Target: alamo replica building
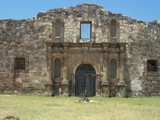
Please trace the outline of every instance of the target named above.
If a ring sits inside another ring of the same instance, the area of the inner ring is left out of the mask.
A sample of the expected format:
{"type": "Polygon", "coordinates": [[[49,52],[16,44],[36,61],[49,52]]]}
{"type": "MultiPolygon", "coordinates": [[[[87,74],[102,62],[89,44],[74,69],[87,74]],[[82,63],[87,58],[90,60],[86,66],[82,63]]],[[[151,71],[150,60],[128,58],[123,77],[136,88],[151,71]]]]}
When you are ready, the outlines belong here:
{"type": "Polygon", "coordinates": [[[93,4],[80,4],[75,7],[61,8],[50,10],[46,12],[40,12],[34,19],[18,20],[0,20],[0,93],[3,94],[31,94],[50,95],[55,96],[59,95],[68,96],[96,96],[113,97],[152,96],[156,95],[156,96],[160,95],[160,21],[145,22],[136,20],[121,14],[115,14],[105,10],[104,7],[93,4]]]}

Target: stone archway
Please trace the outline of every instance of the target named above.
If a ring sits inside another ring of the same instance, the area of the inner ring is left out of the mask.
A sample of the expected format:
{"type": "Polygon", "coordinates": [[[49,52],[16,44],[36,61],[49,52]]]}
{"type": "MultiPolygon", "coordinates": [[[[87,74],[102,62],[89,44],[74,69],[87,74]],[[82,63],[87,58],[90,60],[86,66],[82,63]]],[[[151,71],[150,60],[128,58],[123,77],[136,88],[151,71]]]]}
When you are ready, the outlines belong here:
{"type": "Polygon", "coordinates": [[[85,97],[95,96],[96,92],[95,86],[96,84],[96,72],[93,66],[89,64],[80,64],[77,68],[75,72],[75,96],[87,96],[85,97]]]}

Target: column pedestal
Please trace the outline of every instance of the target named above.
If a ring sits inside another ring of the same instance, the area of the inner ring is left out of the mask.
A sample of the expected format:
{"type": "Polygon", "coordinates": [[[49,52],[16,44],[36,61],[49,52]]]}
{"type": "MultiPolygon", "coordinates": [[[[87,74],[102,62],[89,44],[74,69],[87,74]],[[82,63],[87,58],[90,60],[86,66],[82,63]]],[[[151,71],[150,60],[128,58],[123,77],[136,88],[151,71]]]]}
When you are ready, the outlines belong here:
{"type": "Polygon", "coordinates": [[[69,81],[67,79],[67,67],[64,67],[63,70],[63,76],[62,77],[63,79],[61,83],[62,87],[62,95],[64,96],[68,96],[69,94],[69,81]]]}
{"type": "Polygon", "coordinates": [[[126,85],[124,81],[120,81],[118,84],[118,91],[117,96],[120,97],[125,97],[126,95],[126,85]]]}
{"type": "Polygon", "coordinates": [[[102,96],[107,97],[109,97],[109,90],[110,92],[109,87],[110,87],[109,83],[107,79],[107,68],[103,68],[103,78],[102,76],[103,80],[101,84],[102,90],[102,96]]]}
{"type": "Polygon", "coordinates": [[[63,79],[62,84],[61,82],[62,86],[62,95],[64,96],[68,96],[69,94],[69,83],[67,79],[63,79]]]}
{"type": "Polygon", "coordinates": [[[45,88],[45,93],[43,94],[50,96],[52,95],[52,88],[53,90],[52,85],[53,87],[51,80],[47,80],[47,82],[46,80],[44,84],[45,88]]]}
{"type": "Polygon", "coordinates": [[[101,85],[102,89],[102,96],[105,97],[109,97],[109,89],[110,85],[109,85],[108,81],[104,81],[104,83],[103,81],[101,85]]]}

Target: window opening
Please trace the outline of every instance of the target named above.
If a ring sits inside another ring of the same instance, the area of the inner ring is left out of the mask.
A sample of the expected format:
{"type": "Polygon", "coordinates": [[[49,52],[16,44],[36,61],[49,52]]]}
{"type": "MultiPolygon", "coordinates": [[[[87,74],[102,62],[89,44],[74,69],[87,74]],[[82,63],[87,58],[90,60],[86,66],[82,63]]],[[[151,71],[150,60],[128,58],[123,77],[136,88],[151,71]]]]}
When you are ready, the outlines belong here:
{"type": "Polygon", "coordinates": [[[157,72],[157,61],[155,60],[148,60],[147,63],[147,71],[150,72],[157,72]]]}
{"type": "Polygon", "coordinates": [[[16,58],[15,61],[15,68],[18,69],[25,69],[25,58],[16,58]]]}
{"type": "Polygon", "coordinates": [[[80,34],[81,39],[90,39],[91,37],[91,23],[89,22],[82,22],[80,28],[81,29],[80,32],[81,36],[80,34]]]}

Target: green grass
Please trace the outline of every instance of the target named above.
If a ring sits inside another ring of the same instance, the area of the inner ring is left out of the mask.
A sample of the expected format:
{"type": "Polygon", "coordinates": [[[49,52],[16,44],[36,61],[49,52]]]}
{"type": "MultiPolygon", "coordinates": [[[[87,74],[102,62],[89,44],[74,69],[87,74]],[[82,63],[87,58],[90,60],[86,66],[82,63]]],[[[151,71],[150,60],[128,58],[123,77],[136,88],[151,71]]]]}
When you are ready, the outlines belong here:
{"type": "Polygon", "coordinates": [[[98,102],[96,103],[80,103],[75,101],[79,99],[80,98],[74,97],[57,97],[35,96],[18,96],[0,95],[0,119],[4,118],[7,116],[13,116],[18,117],[22,120],[160,120],[160,97],[155,97],[133,98],[113,98],[95,97],[89,98],[98,102]]]}

